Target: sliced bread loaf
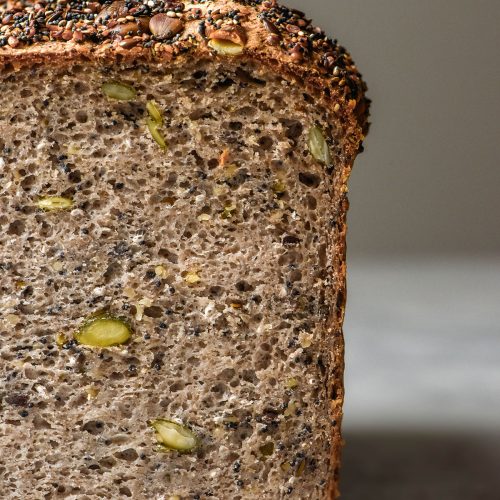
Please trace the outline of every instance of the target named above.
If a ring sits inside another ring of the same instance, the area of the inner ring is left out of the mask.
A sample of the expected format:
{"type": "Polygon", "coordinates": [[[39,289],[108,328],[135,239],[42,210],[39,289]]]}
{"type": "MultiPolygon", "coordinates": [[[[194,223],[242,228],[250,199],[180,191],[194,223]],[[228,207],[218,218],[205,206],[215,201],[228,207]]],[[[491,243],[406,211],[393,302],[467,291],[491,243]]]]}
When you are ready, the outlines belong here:
{"type": "Polygon", "coordinates": [[[0,55],[0,378],[0,497],[7,499],[221,499],[336,498],[341,442],[343,351],[342,326],[345,298],[346,181],[366,130],[367,104],[361,79],[348,54],[301,14],[270,1],[132,1],[99,2],[53,0],[36,2],[9,2],[1,8],[0,55]]]}

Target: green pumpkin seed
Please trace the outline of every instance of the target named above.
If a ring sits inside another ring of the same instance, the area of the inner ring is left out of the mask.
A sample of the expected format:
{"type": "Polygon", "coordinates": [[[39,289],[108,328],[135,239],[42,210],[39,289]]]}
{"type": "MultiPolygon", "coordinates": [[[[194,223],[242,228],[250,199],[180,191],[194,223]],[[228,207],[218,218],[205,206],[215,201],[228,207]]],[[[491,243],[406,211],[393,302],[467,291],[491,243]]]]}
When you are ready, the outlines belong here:
{"type": "Polygon", "coordinates": [[[112,81],[112,82],[103,83],[102,88],[103,93],[108,97],[112,99],[127,101],[132,100],[136,98],[137,94],[136,90],[131,86],[127,84],[112,81]]]}
{"type": "Polygon", "coordinates": [[[318,126],[314,126],[310,129],[309,136],[309,141],[308,143],[310,152],[315,159],[320,162],[327,165],[331,164],[331,156],[328,144],[326,140],[322,129],[318,126]]]}
{"type": "Polygon", "coordinates": [[[47,197],[43,197],[38,200],[37,203],[38,208],[47,211],[70,209],[73,205],[73,200],[69,198],[62,197],[56,196],[49,196],[47,197]]]}
{"type": "Polygon", "coordinates": [[[104,316],[93,319],[86,323],[74,336],[77,342],[80,344],[92,347],[109,347],[123,344],[129,340],[131,336],[131,329],[128,324],[121,320],[116,318],[104,316]]]}
{"type": "Polygon", "coordinates": [[[149,102],[148,100],[146,107],[150,118],[160,126],[164,125],[163,124],[163,117],[160,109],[156,103],[154,101],[150,100],[149,102]]]}
{"type": "Polygon", "coordinates": [[[163,151],[166,151],[167,147],[165,140],[162,135],[158,128],[159,124],[151,118],[147,118],[146,122],[150,133],[155,142],[156,142],[163,151]]]}
{"type": "Polygon", "coordinates": [[[172,421],[164,419],[157,419],[149,423],[151,427],[155,430],[157,441],[162,447],[169,450],[173,450],[181,452],[190,452],[197,448],[199,444],[199,441],[195,433],[187,427],[172,421]]]}

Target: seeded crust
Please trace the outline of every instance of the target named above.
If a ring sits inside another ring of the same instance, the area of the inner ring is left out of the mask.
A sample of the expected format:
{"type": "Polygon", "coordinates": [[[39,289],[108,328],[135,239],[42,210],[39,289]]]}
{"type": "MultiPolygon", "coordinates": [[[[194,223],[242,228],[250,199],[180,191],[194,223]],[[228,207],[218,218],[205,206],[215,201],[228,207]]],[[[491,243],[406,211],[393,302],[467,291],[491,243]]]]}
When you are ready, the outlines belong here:
{"type": "Polygon", "coordinates": [[[157,13],[177,13],[183,24],[182,31],[169,40],[154,38],[145,27],[140,36],[114,35],[113,28],[123,12],[100,19],[99,15],[106,7],[127,2],[62,2],[61,12],[82,13],[82,5],[92,12],[84,22],[74,21],[71,30],[49,31],[48,26],[58,26],[60,17],[50,21],[58,2],[48,2],[49,14],[42,14],[42,10],[37,11],[37,23],[28,17],[23,24],[16,16],[29,12],[33,5],[31,1],[7,2],[0,14],[5,29],[0,40],[0,45],[6,45],[0,52],[0,67],[11,64],[16,68],[48,61],[61,62],[77,58],[99,60],[137,61],[142,59],[166,64],[189,53],[189,58],[202,59],[215,56],[207,42],[214,32],[233,31],[235,21],[244,34],[246,44],[243,57],[261,63],[277,74],[296,79],[298,83],[314,91],[334,109],[337,116],[344,122],[352,144],[348,151],[354,156],[367,128],[368,102],[365,96],[366,87],[356,66],[345,49],[327,37],[321,29],[313,27],[302,12],[282,6],[274,1],[211,1],[197,0],[187,3],[157,0],[151,0],[154,7],[150,8],[138,1],[130,1],[126,4],[143,9],[133,14],[137,23],[142,19],[148,20],[157,13]],[[65,41],[60,37],[65,33],[71,33],[71,40],[65,41]],[[24,35],[25,30],[34,35],[24,35]],[[15,43],[8,45],[13,38],[15,43]]]}
{"type": "MultiPolygon", "coordinates": [[[[291,12],[271,2],[196,2],[180,11],[183,30],[168,41],[141,38],[142,42],[123,44],[130,38],[117,36],[21,42],[18,46],[0,48],[4,98],[0,127],[10,131],[0,139],[2,190],[0,268],[2,275],[2,301],[0,313],[5,386],[2,405],[4,429],[28,428],[12,442],[7,429],[0,437],[3,446],[22,468],[26,460],[40,462],[49,447],[63,447],[83,433],[83,443],[75,445],[101,476],[82,476],[80,491],[76,482],[64,488],[64,478],[80,465],[74,456],[40,465],[39,478],[16,474],[11,462],[0,463],[0,487],[6,498],[49,498],[166,498],[177,493],[183,498],[337,498],[341,442],[343,351],[342,326],[345,297],[345,219],[348,206],[346,182],[367,128],[367,102],[359,73],[347,54],[334,43],[293,53],[297,37],[280,25],[278,46],[262,16],[291,12]],[[145,394],[143,419],[165,416],[187,423],[202,436],[204,445],[195,457],[206,465],[197,470],[186,456],[159,457],[152,452],[154,440],[133,408],[133,393],[125,391],[123,379],[135,381],[138,373],[145,394]],[[137,337],[149,340],[97,353],[70,343],[60,351],[53,341],[59,331],[70,336],[88,315],[103,307],[127,315],[137,337]],[[238,10],[245,39],[243,54],[234,58],[219,55],[207,45],[212,33],[209,20],[219,8],[223,14],[238,10]],[[221,402],[228,394],[237,404],[213,404],[211,413],[186,399],[186,387],[195,383],[190,370],[171,362],[164,366],[165,355],[185,356],[189,348],[215,371],[197,373],[221,402]],[[250,246],[256,221],[273,228],[268,238],[257,239],[261,252],[231,255],[227,243],[217,248],[229,261],[222,265],[200,235],[200,214],[211,215],[212,245],[234,231],[236,241],[250,246]],[[164,134],[170,149],[164,158],[146,133],[143,122],[146,96],[153,98],[169,113],[164,134]],[[331,168],[322,167],[308,152],[307,130],[318,123],[328,135],[333,158],[331,168]],[[103,98],[99,84],[111,79],[129,82],[140,89],[137,103],[120,105],[103,98]],[[48,192],[75,197],[77,208],[64,214],[41,214],[32,208],[35,198],[48,192]],[[15,455],[27,437],[43,428],[46,435],[39,458],[15,455]],[[142,203],[125,208],[134,196],[160,206],[155,213],[174,221],[166,236],[154,222],[155,212],[141,211],[142,203]],[[63,387],[42,395],[54,365],[66,373],[63,387]],[[249,410],[239,409],[241,383],[257,386],[249,410]],[[225,344],[230,335],[246,339],[246,357],[255,350],[250,362],[225,344]],[[282,389],[295,376],[314,381],[314,391],[282,389]],[[262,274],[248,265],[257,260],[267,272],[274,260],[290,274],[262,274]],[[236,177],[224,178],[224,167],[215,161],[226,148],[236,177]],[[49,420],[68,410],[76,429],[69,429],[49,420]],[[98,258],[83,280],[78,262],[88,260],[89,248],[98,258]],[[259,457],[259,445],[272,440],[276,447],[271,460],[259,457]],[[153,490],[147,483],[160,478],[155,470],[170,476],[171,484],[153,490]],[[300,415],[283,415],[296,399],[307,403],[300,415]],[[187,285],[183,277],[194,268],[200,271],[201,284],[187,285]],[[287,164],[286,193],[273,189],[287,164]],[[196,92],[207,92],[205,112],[194,104],[196,92]],[[242,201],[226,221],[225,206],[236,198],[242,201]],[[207,462],[218,471],[212,484],[204,475],[207,462]],[[172,393],[154,404],[155,386],[172,393]],[[116,485],[108,490],[92,490],[105,478],[116,485]],[[120,460],[138,467],[126,478],[120,460]],[[92,380],[95,372],[109,380],[110,387],[92,380]],[[42,489],[32,494],[44,475],[52,479],[42,489]],[[108,359],[120,368],[110,371],[98,359],[108,359]],[[219,365],[216,356],[226,349],[229,359],[219,365]],[[19,115],[21,108],[32,109],[37,118],[19,115]],[[263,216],[252,211],[256,203],[267,207],[263,216]],[[207,309],[216,308],[212,318],[197,317],[207,309]],[[263,329],[254,340],[247,337],[253,327],[263,329]],[[44,89],[29,87],[32,80],[47,83],[44,89]],[[219,341],[211,359],[206,344],[219,341]],[[159,264],[167,270],[164,277],[153,274],[159,264]],[[138,147],[147,166],[133,158],[138,147]],[[73,232],[70,243],[61,246],[58,241],[73,232]],[[41,129],[31,132],[36,120],[43,116],[41,129]],[[89,231],[86,249],[83,245],[82,227],[89,231]],[[100,389],[95,401],[84,391],[100,389]],[[102,162],[102,176],[96,172],[95,161],[102,162]],[[47,165],[47,177],[39,174],[40,165],[47,165]],[[111,440],[108,456],[100,446],[111,440]],[[273,325],[273,340],[263,325],[273,325]],[[11,119],[7,102],[16,103],[11,119]],[[239,104],[240,115],[226,104],[239,104]],[[291,463],[288,475],[279,466],[291,463]],[[17,263],[15,257],[22,246],[24,253],[17,263]],[[232,415],[239,423],[223,423],[232,415]],[[56,116],[60,130],[50,126],[56,116]],[[199,182],[190,195],[182,193],[199,182]],[[61,291],[51,290],[57,280],[61,291]],[[148,167],[155,173],[148,181],[148,167]]],[[[173,4],[156,3],[154,14],[171,11],[173,4]]],[[[290,25],[304,17],[293,11],[290,25]]],[[[314,30],[307,24],[301,28],[307,37],[314,30]]]]}

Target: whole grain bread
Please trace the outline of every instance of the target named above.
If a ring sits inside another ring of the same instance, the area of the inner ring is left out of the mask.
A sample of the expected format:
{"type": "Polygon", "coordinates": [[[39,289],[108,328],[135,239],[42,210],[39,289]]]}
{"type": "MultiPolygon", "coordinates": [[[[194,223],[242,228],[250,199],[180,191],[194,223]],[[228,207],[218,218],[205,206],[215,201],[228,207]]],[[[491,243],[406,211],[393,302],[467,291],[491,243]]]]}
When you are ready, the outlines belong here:
{"type": "Polygon", "coordinates": [[[218,499],[337,498],[343,391],[343,321],[345,298],[345,247],[348,177],[367,130],[368,103],[361,77],[347,52],[297,11],[270,1],[105,1],[5,1],[0,7],[0,360],[0,497],[7,499],[218,499]],[[130,334],[108,347],[88,344],[89,325],[109,326],[110,321],[130,334]]]}

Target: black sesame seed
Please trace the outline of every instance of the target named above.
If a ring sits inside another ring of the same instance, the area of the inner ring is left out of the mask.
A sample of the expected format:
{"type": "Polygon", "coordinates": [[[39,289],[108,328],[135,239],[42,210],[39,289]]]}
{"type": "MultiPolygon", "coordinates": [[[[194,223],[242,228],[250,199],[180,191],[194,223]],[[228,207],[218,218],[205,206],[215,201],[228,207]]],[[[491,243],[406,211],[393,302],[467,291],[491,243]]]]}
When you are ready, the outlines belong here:
{"type": "Polygon", "coordinates": [[[146,272],[146,278],[149,279],[153,279],[157,276],[156,275],[155,271],[150,270],[146,272]]]}
{"type": "MultiPolygon", "coordinates": [[[[78,344],[77,343],[76,340],[73,339],[62,345],[63,349],[67,350],[73,347],[78,344]]],[[[52,347],[54,346],[48,346],[48,348],[52,347]]]]}
{"type": "Polygon", "coordinates": [[[126,254],[129,250],[129,248],[127,244],[125,242],[121,241],[116,244],[113,249],[113,253],[118,256],[122,256],[126,254]]]}

